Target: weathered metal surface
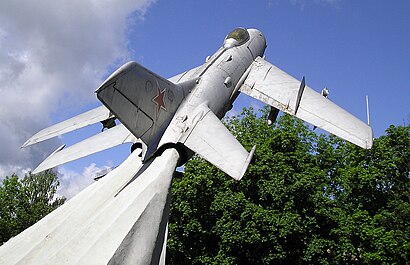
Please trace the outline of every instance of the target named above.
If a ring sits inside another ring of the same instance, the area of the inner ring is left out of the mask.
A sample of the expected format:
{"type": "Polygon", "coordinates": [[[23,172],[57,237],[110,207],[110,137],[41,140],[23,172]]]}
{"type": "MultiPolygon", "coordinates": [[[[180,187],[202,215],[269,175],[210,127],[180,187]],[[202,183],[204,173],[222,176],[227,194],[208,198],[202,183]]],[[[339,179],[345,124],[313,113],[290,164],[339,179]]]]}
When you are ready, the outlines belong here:
{"type": "Polygon", "coordinates": [[[170,184],[179,157],[177,152],[173,149],[168,149],[160,156],[155,159],[141,174],[137,175],[142,166],[139,156],[135,151],[125,162],[98,181],[94,183],[79,194],[29,228],[0,247],[0,264],[99,264],[157,264],[164,254],[163,249],[166,238],[166,229],[168,217],[170,184]]]}

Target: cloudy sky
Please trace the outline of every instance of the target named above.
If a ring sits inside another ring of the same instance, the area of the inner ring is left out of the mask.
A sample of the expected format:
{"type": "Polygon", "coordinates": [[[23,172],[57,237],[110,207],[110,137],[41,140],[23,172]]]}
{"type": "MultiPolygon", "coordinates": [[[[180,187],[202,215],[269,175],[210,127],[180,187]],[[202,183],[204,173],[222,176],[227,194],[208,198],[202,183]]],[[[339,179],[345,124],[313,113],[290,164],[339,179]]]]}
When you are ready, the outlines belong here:
{"type": "MultiPolygon", "coordinates": [[[[195,1],[152,1],[148,0],[102,1],[77,0],[71,1],[0,1],[0,178],[15,172],[19,174],[35,167],[51,152],[63,142],[69,145],[98,132],[100,128],[95,126],[24,149],[19,148],[25,140],[40,129],[75,115],[99,105],[93,92],[104,78],[124,62],[134,60],[164,77],[168,77],[203,63],[205,58],[218,49],[227,33],[237,26],[258,28],[264,32],[268,43],[266,56],[269,61],[298,78],[305,76],[308,85],[320,91],[324,86],[329,87],[331,99],[363,120],[366,116],[364,101],[365,94],[370,96],[372,121],[376,137],[384,134],[384,130],[391,124],[400,125],[410,122],[410,87],[409,83],[410,71],[410,2],[405,0],[388,1],[376,0],[349,1],[345,0],[280,0],[240,1],[225,0],[195,1]]],[[[129,146],[122,146],[57,168],[63,188],[59,191],[70,198],[92,181],[93,174],[103,168],[118,165],[129,153],[129,146]]],[[[244,96],[235,104],[235,112],[248,105],[259,106],[263,105],[244,96]]]]}
{"type": "MultiPolygon", "coordinates": [[[[123,1],[118,5],[117,1],[90,1],[86,0],[60,1],[49,1],[0,1],[0,8],[0,174],[1,178],[15,172],[19,174],[23,171],[34,167],[62,141],[57,139],[25,149],[19,148],[24,141],[35,132],[72,113],[95,101],[94,90],[111,68],[132,58],[130,51],[128,33],[133,26],[143,21],[146,12],[153,0],[123,1]]],[[[67,176],[62,179],[64,185],[69,179],[68,175],[79,173],[66,170],[60,171],[67,176]]],[[[95,169],[95,165],[91,165],[80,172],[82,176],[91,169],[95,169]]],[[[84,178],[89,183],[90,176],[84,178]]]]}

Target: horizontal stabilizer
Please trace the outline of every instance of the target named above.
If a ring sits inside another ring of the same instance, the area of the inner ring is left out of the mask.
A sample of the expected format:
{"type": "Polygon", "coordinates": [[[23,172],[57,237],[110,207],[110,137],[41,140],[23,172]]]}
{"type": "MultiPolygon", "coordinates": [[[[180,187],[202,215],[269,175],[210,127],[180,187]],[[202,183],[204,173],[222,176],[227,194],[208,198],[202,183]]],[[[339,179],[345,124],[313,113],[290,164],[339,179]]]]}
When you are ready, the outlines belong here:
{"type": "Polygon", "coordinates": [[[203,158],[211,163],[235,179],[240,180],[245,173],[255,150],[255,146],[249,154],[245,149],[222,123],[215,114],[206,107],[205,108],[207,109],[202,119],[198,121],[196,125],[183,144],[203,158]]]}
{"type": "Polygon", "coordinates": [[[373,141],[373,135],[371,127],[304,84],[304,79],[302,82],[294,78],[275,66],[266,61],[258,56],[251,66],[251,70],[240,91],[263,102],[325,130],[350,142],[367,149],[371,148],[373,141]]]}
{"type": "Polygon", "coordinates": [[[98,122],[103,121],[113,116],[105,106],[101,106],[81,114],[59,123],[44,129],[34,135],[25,142],[22,146],[22,148],[31,145],[66,133],[75,130],[98,122]]]}
{"type": "Polygon", "coordinates": [[[138,140],[121,124],[120,125],[93,136],[82,141],[65,149],[61,147],[59,148],[42,162],[32,173],[35,174],[43,171],[74,160],[99,152],[113,147],[125,143],[133,143],[138,140]]]}

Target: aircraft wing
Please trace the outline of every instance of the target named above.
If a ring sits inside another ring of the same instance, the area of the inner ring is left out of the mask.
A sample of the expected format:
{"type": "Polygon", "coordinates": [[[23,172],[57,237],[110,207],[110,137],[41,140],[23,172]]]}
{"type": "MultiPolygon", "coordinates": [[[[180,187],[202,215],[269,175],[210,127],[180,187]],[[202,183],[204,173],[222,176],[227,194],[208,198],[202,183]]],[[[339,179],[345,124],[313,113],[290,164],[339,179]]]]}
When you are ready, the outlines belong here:
{"type": "Polygon", "coordinates": [[[240,91],[282,111],[295,116],[346,140],[366,149],[371,148],[373,140],[373,135],[371,127],[318,93],[304,84],[304,78],[301,82],[258,56],[250,67],[249,74],[240,88],[240,91]]]}
{"type": "Polygon", "coordinates": [[[84,127],[107,119],[113,117],[109,110],[104,106],[101,106],[81,114],[69,119],[49,127],[42,130],[34,135],[25,142],[22,146],[22,148],[31,145],[54,137],[84,127]]]}
{"type": "Polygon", "coordinates": [[[198,77],[202,71],[203,71],[206,66],[205,65],[201,65],[197,67],[196,67],[184,72],[174,76],[170,78],[168,78],[168,80],[174,83],[180,83],[191,79],[195,77],[198,77]]]}
{"type": "Polygon", "coordinates": [[[249,154],[245,149],[230,132],[213,112],[205,106],[202,106],[202,116],[183,143],[186,146],[203,158],[211,163],[235,179],[240,180],[246,171],[255,150],[254,146],[249,154]]]}
{"type": "Polygon", "coordinates": [[[105,150],[124,143],[134,143],[138,141],[133,134],[126,129],[124,125],[121,124],[84,140],[69,147],[64,150],[64,145],[60,147],[55,151],[40,164],[33,172],[33,174],[40,172],[77,159],[105,150]]]}

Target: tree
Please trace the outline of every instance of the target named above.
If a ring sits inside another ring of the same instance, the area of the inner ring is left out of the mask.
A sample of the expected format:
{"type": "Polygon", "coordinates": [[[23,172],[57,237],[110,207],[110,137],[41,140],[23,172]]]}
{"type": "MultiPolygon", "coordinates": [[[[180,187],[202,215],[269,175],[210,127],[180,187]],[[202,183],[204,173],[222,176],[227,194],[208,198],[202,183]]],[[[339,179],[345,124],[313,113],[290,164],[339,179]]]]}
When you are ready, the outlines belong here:
{"type": "Polygon", "coordinates": [[[57,196],[56,193],[59,183],[56,173],[49,170],[42,173],[34,175],[30,173],[26,174],[22,180],[15,173],[10,177],[7,176],[0,187],[0,242],[4,243],[9,239],[35,223],[52,211],[65,202],[65,198],[57,196]]]}
{"type": "Polygon", "coordinates": [[[256,152],[247,172],[242,181],[236,182],[202,159],[195,157],[186,164],[184,177],[173,180],[167,256],[168,264],[302,264],[402,263],[409,259],[410,230],[406,227],[410,220],[409,187],[410,153],[409,127],[389,127],[386,136],[376,139],[372,150],[360,149],[333,136],[317,135],[300,121],[287,115],[280,117],[274,126],[268,127],[265,121],[266,109],[260,118],[249,108],[239,118],[233,117],[226,121],[226,125],[248,151],[256,143],[256,152]]]}
{"type": "Polygon", "coordinates": [[[338,175],[341,192],[336,197],[341,215],[338,219],[339,225],[331,232],[336,235],[339,250],[335,250],[335,255],[344,260],[353,258],[358,263],[384,263],[388,264],[399,263],[404,263],[410,259],[410,230],[408,226],[410,222],[410,126],[390,126],[386,131],[386,135],[375,140],[373,149],[367,151],[345,144],[343,152],[345,156],[344,166],[339,168],[338,175]]]}

